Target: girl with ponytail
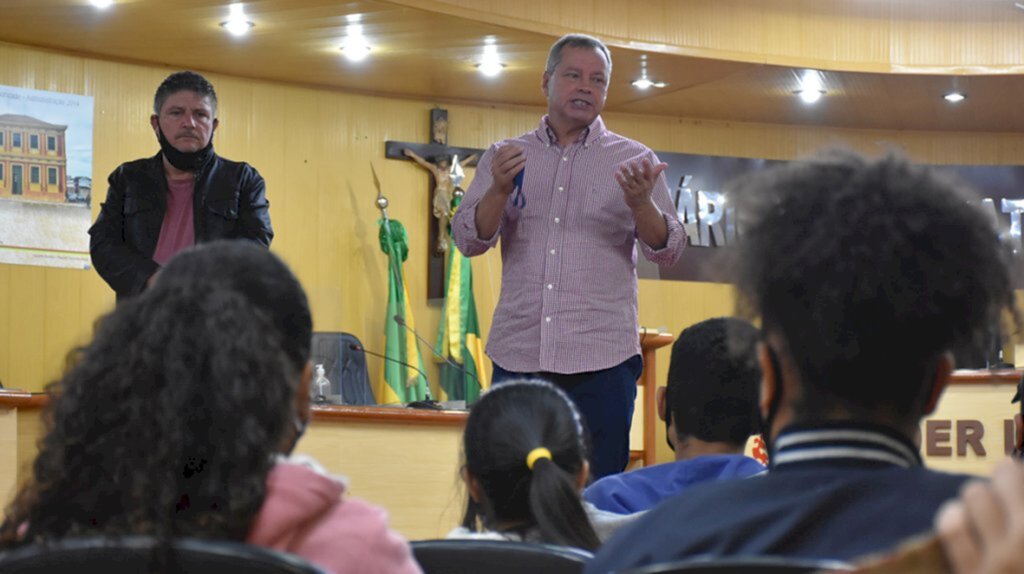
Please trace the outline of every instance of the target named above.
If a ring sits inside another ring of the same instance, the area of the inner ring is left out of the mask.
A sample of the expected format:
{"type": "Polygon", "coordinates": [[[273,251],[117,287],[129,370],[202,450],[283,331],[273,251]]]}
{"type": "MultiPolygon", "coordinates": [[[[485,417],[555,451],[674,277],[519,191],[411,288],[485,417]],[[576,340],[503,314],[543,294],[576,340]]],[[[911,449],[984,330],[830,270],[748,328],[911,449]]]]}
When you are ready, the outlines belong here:
{"type": "Polygon", "coordinates": [[[579,412],[565,393],[547,382],[519,380],[500,384],[484,395],[471,409],[464,435],[464,464],[461,473],[469,494],[462,526],[452,531],[448,538],[490,538],[563,545],[593,551],[619,527],[638,515],[618,515],[601,511],[581,500],[580,493],[589,476],[587,435],[579,412]]]}

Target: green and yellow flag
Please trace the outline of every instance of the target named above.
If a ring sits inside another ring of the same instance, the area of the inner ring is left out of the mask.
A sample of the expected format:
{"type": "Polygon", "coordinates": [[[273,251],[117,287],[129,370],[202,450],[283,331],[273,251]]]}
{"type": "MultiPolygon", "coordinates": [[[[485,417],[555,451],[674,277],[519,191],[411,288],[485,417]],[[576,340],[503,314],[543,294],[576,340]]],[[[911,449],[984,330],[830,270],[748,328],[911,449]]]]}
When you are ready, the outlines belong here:
{"type": "Polygon", "coordinates": [[[411,331],[415,329],[412,310],[409,303],[408,290],[404,280],[403,265],[408,256],[408,239],[404,228],[400,222],[385,218],[380,221],[379,239],[381,248],[388,256],[389,288],[385,333],[385,354],[390,360],[383,361],[383,385],[376,389],[376,400],[382,404],[404,403],[425,399],[427,382],[423,373],[423,363],[414,337],[411,331]],[[404,328],[395,319],[396,315],[402,317],[409,329],[404,328]]]}
{"type": "MultiPolygon", "coordinates": [[[[489,379],[484,369],[484,346],[481,338],[472,285],[472,270],[470,260],[453,246],[449,250],[447,283],[447,289],[439,327],[436,349],[437,355],[448,358],[462,368],[456,368],[446,362],[440,362],[440,384],[442,400],[465,400],[468,406],[476,401],[483,390],[489,389],[489,379]]],[[[454,211],[462,199],[457,196],[453,201],[454,211]]]]}

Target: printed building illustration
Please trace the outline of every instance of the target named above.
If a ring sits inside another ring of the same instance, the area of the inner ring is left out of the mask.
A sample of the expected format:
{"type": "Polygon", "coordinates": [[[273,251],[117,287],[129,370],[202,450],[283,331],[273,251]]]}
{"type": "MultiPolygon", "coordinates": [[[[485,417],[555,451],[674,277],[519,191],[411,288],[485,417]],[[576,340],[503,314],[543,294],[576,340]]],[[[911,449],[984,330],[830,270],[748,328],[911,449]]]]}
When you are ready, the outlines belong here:
{"type": "Polygon", "coordinates": [[[67,176],[67,159],[65,145],[65,134],[67,126],[48,123],[29,116],[14,114],[0,114],[0,198],[9,198],[58,202],[66,202],[67,176]]]}

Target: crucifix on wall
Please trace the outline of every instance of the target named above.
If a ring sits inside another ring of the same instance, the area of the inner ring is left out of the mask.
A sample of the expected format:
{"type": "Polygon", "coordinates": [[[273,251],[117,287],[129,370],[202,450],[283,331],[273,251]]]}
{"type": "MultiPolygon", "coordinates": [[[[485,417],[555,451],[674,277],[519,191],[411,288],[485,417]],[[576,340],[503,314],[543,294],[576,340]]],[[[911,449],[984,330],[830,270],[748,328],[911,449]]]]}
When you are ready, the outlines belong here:
{"type": "Polygon", "coordinates": [[[445,293],[444,276],[447,251],[455,248],[450,239],[449,229],[451,214],[451,202],[454,194],[462,189],[457,187],[461,168],[474,166],[483,150],[448,146],[448,117],[447,110],[436,108],[431,110],[430,123],[431,141],[427,144],[390,141],[385,141],[385,157],[391,159],[412,160],[431,174],[431,190],[428,209],[432,220],[428,235],[428,299],[442,299],[445,293]]]}

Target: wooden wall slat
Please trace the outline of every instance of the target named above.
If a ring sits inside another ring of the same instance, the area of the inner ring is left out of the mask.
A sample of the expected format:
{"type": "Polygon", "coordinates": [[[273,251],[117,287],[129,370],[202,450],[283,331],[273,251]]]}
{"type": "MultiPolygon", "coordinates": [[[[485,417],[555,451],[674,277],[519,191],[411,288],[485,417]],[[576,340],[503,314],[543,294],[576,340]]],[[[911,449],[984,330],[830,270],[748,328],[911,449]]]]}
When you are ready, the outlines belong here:
{"type": "Polygon", "coordinates": [[[547,0],[524,0],[513,3],[491,0],[392,0],[404,5],[557,36],[571,32],[591,33],[621,47],[647,45],[660,51],[731,60],[854,71],[948,70],[955,74],[986,69],[994,73],[1020,71],[1024,64],[1024,32],[1020,12],[1011,3],[993,0],[883,0],[868,2],[857,0],[645,0],[626,3],[619,0],[594,0],[551,3],[547,0]]]}

